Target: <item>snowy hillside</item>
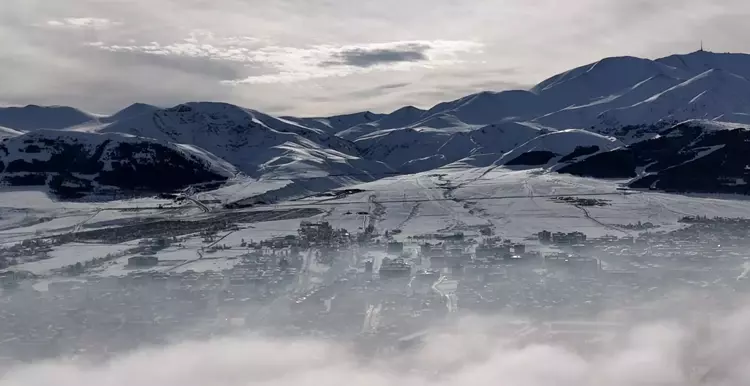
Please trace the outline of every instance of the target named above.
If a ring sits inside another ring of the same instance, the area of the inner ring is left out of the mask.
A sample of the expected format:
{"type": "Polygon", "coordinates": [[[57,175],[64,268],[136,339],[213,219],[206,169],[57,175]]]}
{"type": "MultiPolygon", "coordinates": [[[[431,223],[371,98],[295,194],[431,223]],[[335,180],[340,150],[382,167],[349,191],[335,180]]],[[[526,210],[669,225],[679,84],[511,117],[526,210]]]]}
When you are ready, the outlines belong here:
{"type": "Polygon", "coordinates": [[[62,197],[74,197],[84,194],[114,188],[152,192],[171,191],[184,188],[190,185],[225,181],[236,174],[236,169],[230,164],[200,149],[189,145],[168,143],[120,134],[97,134],[48,130],[39,130],[0,141],[0,180],[5,185],[46,186],[62,197]]]}
{"type": "Polygon", "coordinates": [[[381,130],[361,137],[354,142],[366,151],[362,154],[368,158],[381,160],[400,172],[412,173],[434,169],[463,158],[470,154],[489,153],[503,153],[513,150],[518,146],[546,132],[533,125],[511,122],[493,124],[474,129],[459,131],[444,130],[424,128],[420,129],[409,128],[401,129],[381,130]]]}
{"type": "Polygon", "coordinates": [[[475,145],[467,136],[460,136],[454,133],[441,131],[421,130],[407,128],[401,129],[382,130],[360,138],[356,141],[357,145],[364,149],[363,155],[368,158],[381,160],[397,170],[412,172],[427,170],[458,159],[471,152],[475,145]]]}
{"type": "Polygon", "coordinates": [[[398,128],[410,127],[424,117],[425,111],[412,106],[406,106],[386,115],[380,115],[377,120],[357,124],[344,129],[337,132],[336,136],[350,140],[355,140],[369,134],[377,131],[398,128]]]}
{"type": "Polygon", "coordinates": [[[645,188],[677,192],[734,193],[746,194],[750,193],[747,181],[750,181],[750,163],[745,155],[750,151],[750,129],[746,126],[734,124],[719,124],[708,121],[688,121],[663,130],[658,137],[596,154],[572,164],[560,168],[559,172],[588,177],[629,179],[629,186],[636,188],[645,188]]]}
{"type": "Polygon", "coordinates": [[[114,122],[125,119],[129,119],[135,117],[145,114],[155,113],[160,108],[155,106],[141,103],[135,103],[110,116],[101,118],[100,121],[107,123],[114,122]]]}
{"type": "Polygon", "coordinates": [[[612,137],[607,137],[582,130],[571,129],[545,134],[530,140],[503,155],[495,164],[504,166],[525,168],[530,167],[545,167],[560,163],[568,162],[587,157],[600,152],[612,150],[622,146],[622,142],[612,137]]]}
{"type": "Polygon", "coordinates": [[[24,134],[23,133],[23,132],[5,127],[0,126],[0,139],[13,137],[24,134]]]}
{"type": "Polygon", "coordinates": [[[710,69],[705,72],[629,107],[623,107],[606,111],[600,115],[598,127],[602,129],[616,127],[640,125],[644,123],[661,124],[668,125],[691,119],[721,120],[729,114],[736,113],[746,114],[750,112],[750,82],[741,76],[719,69],[710,69]]]}
{"type": "Polygon", "coordinates": [[[257,178],[265,177],[305,178],[347,174],[362,175],[366,181],[372,173],[381,173],[391,170],[379,162],[362,159],[357,148],[353,143],[315,128],[304,127],[290,121],[228,104],[220,103],[198,102],[184,104],[139,115],[102,126],[98,132],[121,132],[159,140],[199,146],[234,165],[247,175],[257,178]]]}
{"type": "Polygon", "coordinates": [[[514,90],[515,91],[491,92],[483,92],[465,97],[455,101],[438,104],[424,114],[428,117],[443,114],[449,114],[457,118],[462,122],[469,124],[481,125],[494,123],[512,118],[521,119],[537,116],[545,111],[544,101],[539,98],[537,94],[528,91],[514,90]]]}
{"type": "Polygon", "coordinates": [[[377,121],[386,115],[384,114],[378,114],[367,111],[357,113],[326,117],[308,118],[286,117],[281,117],[284,119],[302,126],[313,128],[333,135],[339,132],[352,127],[363,124],[367,124],[377,121]]]}
{"type": "Polygon", "coordinates": [[[561,129],[576,128],[589,128],[598,125],[600,114],[609,110],[631,106],[649,98],[680,83],[678,79],[663,75],[655,75],[615,94],[584,104],[572,105],[537,118],[533,121],[561,129]]]}

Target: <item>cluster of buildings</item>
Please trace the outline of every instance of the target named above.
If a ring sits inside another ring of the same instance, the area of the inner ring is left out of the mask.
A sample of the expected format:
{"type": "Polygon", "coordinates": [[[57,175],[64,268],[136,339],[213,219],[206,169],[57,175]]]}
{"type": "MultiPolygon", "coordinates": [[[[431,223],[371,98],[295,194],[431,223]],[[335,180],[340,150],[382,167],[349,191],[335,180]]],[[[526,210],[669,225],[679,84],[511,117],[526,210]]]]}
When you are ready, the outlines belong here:
{"type": "Polygon", "coordinates": [[[476,261],[479,263],[490,263],[498,261],[513,260],[517,261],[525,258],[529,255],[526,250],[526,244],[515,243],[510,240],[503,240],[500,238],[489,238],[484,240],[481,244],[476,247],[475,252],[476,261]]]}
{"type": "Polygon", "coordinates": [[[587,237],[584,233],[576,231],[567,233],[563,232],[551,232],[544,230],[537,235],[540,242],[544,244],[572,245],[585,243],[587,237]]]}
{"type": "Polygon", "coordinates": [[[13,265],[32,260],[38,260],[48,258],[48,254],[52,251],[52,246],[56,245],[51,240],[33,239],[28,239],[19,243],[0,247],[0,269],[4,269],[13,265]]]}
{"type": "MultiPolygon", "coordinates": [[[[390,239],[360,243],[345,230],[336,230],[327,223],[303,223],[297,234],[254,242],[241,242],[248,252],[238,257],[232,267],[214,272],[155,272],[135,269],[131,275],[118,278],[102,278],[83,275],[63,283],[50,283],[46,289],[30,288],[25,279],[2,275],[3,293],[0,297],[0,356],[31,360],[53,356],[83,354],[105,356],[144,344],[158,344],[178,330],[195,337],[231,332],[238,328],[263,327],[286,334],[315,334],[344,339],[363,339],[369,346],[390,342],[424,329],[432,322],[460,311],[483,314],[514,313],[546,320],[584,319],[613,307],[631,307],[660,297],[677,286],[704,286],[706,282],[728,292],[750,289],[750,280],[743,280],[739,268],[747,257],[746,241],[750,236],[750,220],[693,218],[684,220],[685,227],[669,232],[633,231],[632,236],[591,238],[580,232],[539,232],[539,242],[523,243],[480,234],[475,241],[464,235],[419,243],[390,239]]],[[[143,242],[132,263],[136,268],[158,263],[154,254],[177,240],[168,236],[143,242]]],[[[222,257],[220,249],[209,259],[222,257]]]]}

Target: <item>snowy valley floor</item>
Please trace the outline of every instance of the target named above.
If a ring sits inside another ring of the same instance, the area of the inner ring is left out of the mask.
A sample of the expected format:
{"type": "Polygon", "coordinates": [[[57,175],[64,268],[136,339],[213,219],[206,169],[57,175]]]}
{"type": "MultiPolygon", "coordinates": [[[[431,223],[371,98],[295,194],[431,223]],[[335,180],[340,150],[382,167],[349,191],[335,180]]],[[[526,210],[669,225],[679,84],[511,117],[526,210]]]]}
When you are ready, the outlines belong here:
{"type": "MultiPolygon", "coordinates": [[[[195,228],[185,232],[178,243],[156,254],[163,264],[151,269],[167,271],[204,271],[230,268],[244,252],[241,242],[295,234],[301,220],[329,221],[334,228],[344,228],[355,234],[370,223],[380,232],[397,230],[395,238],[403,240],[426,234],[463,232],[474,235],[481,229],[492,229],[495,235],[514,240],[529,240],[539,231],[581,231],[590,237],[634,235],[644,230],[627,229],[627,224],[653,223],[652,231],[668,231],[683,226],[677,222],[682,217],[690,215],[750,218],[750,202],[740,197],[703,197],[643,191],[622,190],[618,181],[595,180],[533,170],[515,171],[506,169],[448,167],[425,173],[393,177],[350,187],[362,191],[338,198],[312,197],[255,208],[229,211],[217,207],[207,214],[189,202],[177,205],[167,200],[147,199],[127,200],[98,203],[71,203],[54,201],[41,191],[7,190],[0,192],[0,246],[9,248],[26,240],[129,225],[128,231],[116,231],[108,244],[95,240],[57,245],[47,252],[47,259],[36,261],[28,257],[12,268],[48,276],[63,267],[107,257],[88,272],[97,275],[122,275],[132,271],[126,267],[130,250],[138,245],[140,237],[119,237],[140,227],[162,226],[160,221],[177,220],[196,223],[195,228]],[[237,224],[237,228],[220,230],[216,239],[206,240],[199,234],[203,227],[226,220],[237,224]],[[208,254],[201,250],[218,244],[227,248],[208,254]]],[[[231,192],[236,197],[242,194],[241,185],[231,192]]],[[[247,184],[253,195],[259,193],[252,184],[247,184]]]]}

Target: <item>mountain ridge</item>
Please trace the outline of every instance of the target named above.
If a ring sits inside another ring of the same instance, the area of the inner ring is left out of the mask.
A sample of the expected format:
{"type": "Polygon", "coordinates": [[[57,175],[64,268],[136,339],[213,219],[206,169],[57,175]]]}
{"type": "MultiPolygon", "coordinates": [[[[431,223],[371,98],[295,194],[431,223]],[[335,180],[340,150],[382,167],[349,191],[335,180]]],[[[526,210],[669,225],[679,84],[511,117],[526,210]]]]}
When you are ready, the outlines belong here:
{"type": "Polygon", "coordinates": [[[503,167],[543,167],[553,172],[598,157],[612,157],[613,146],[635,149],[640,142],[658,139],[664,129],[688,121],[695,125],[710,126],[710,122],[726,122],[735,125],[750,123],[750,54],[722,54],[698,51],[688,54],[667,56],[653,60],[628,56],[605,58],[549,77],[528,90],[484,91],[437,104],[427,109],[405,106],[388,113],[358,112],[327,117],[278,117],[255,110],[220,102],[188,102],[165,108],[136,103],[108,116],[92,114],[66,106],[0,108],[1,138],[13,138],[38,131],[51,138],[55,135],[46,129],[94,134],[123,133],[160,142],[196,147],[253,179],[332,179],[320,186],[342,186],[353,181],[364,182],[395,173],[413,173],[435,169],[470,157],[472,164],[498,159],[503,167]],[[540,147],[534,139],[551,138],[563,147],[556,150],[552,144],[540,147]],[[357,176],[343,181],[340,176],[357,176]],[[615,138],[610,141],[594,138],[615,138]]]}

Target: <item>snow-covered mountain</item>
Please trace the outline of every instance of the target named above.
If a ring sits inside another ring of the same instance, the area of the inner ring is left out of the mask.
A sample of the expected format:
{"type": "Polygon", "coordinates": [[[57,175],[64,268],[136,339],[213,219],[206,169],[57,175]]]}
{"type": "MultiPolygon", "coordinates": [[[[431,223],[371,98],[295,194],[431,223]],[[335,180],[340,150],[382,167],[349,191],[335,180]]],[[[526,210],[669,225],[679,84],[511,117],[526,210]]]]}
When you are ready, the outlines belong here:
{"type": "Polygon", "coordinates": [[[622,142],[612,137],[608,137],[582,130],[570,129],[550,133],[539,136],[527,142],[504,154],[495,164],[500,165],[526,168],[530,166],[537,167],[547,167],[552,165],[571,161],[605,151],[609,151],[623,146],[622,142]]]}
{"type": "MultiPolygon", "coordinates": [[[[279,117],[225,103],[193,102],[165,108],[136,103],[110,116],[91,114],[67,107],[40,107],[0,108],[0,137],[13,138],[25,133],[48,129],[93,134],[124,133],[169,145],[175,143],[199,148],[208,156],[229,164],[251,178],[297,181],[310,180],[327,189],[358,181],[372,180],[395,173],[413,173],[439,168],[457,162],[471,165],[515,168],[542,167],[549,171],[564,170],[569,172],[594,159],[604,159],[627,149],[664,140],[664,129],[689,120],[692,126],[730,127],[734,124],[750,123],[750,55],[698,52],[653,60],[631,57],[606,58],[550,77],[528,90],[481,92],[438,104],[428,109],[406,106],[385,115],[368,111],[328,117],[279,117]]],[[[51,132],[43,130],[41,135],[51,137],[51,132]]],[[[731,138],[713,133],[716,138],[731,138]]]]}
{"type": "Polygon", "coordinates": [[[636,188],[646,188],[677,192],[728,193],[750,194],[750,162],[746,155],[750,149],[750,127],[744,125],[720,123],[709,121],[687,121],[661,131],[658,137],[642,141],[626,146],[599,153],[560,168],[559,172],[588,177],[627,179],[629,186],[636,188]]]}
{"type": "Polygon", "coordinates": [[[247,175],[257,178],[265,177],[306,178],[330,175],[360,175],[366,177],[372,173],[381,173],[391,171],[388,167],[381,163],[364,159],[359,156],[359,150],[355,144],[315,128],[306,127],[287,120],[225,103],[197,102],[183,104],[167,109],[161,109],[110,123],[98,128],[98,132],[120,132],[160,140],[199,146],[236,166],[247,175]]]}
{"type": "Polygon", "coordinates": [[[17,130],[16,130],[0,126],[0,140],[4,138],[8,138],[18,136],[23,134],[24,133],[17,130]]]}
{"type": "Polygon", "coordinates": [[[510,151],[532,139],[549,131],[528,123],[506,122],[462,130],[452,130],[425,128],[405,128],[382,130],[358,138],[355,143],[362,148],[364,158],[379,159],[402,173],[413,173],[434,169],[463,158],[471,154],[491,153],[500,154],[510,151]]]}
{"type": "Polygon", "coordinates": [[[195,184],[220,183],[234,176],[237,172],[234,166],[198,148],[188,145],[171,143],[121,134],[101,134],[40,129],[29,133],[3,139],[0,143],[0,182],[9,185],[47,186],[54,192],[64,197],[75,197],[83,194],[115,188],[133,191],[160,192],[181,189],[195,184]]]}
{"type": "Polygon", "coordinates": [[[385,114],[378,114],[368,111],[328,117],[306,118],[302,118],[287,116],[281,118],[288,121],[297,123],[299,125],[319,130],[332,135],[352,127],[377,121],[385,116],[385,114]]]}

